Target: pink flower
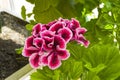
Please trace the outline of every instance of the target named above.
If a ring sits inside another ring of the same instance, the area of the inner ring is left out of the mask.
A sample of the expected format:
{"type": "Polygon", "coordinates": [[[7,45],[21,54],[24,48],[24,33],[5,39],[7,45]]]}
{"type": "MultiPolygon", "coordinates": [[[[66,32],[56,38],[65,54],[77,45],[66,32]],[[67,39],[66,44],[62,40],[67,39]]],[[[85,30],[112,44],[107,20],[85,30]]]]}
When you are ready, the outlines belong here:
{"type": "Polygon", "coordinates": [[[54,43],[54,38],[46,38],[44,39],[45,41],[43,48],[45,51],[51,51],[54,43]]]}
{"type": "Polygon", "coordinates": [[[29,58],[29,60],[31,67],[36,68],[37,68],[41,65],[39,65],[40,61],[40,55],[37,53],[32,54],[29,58]]]}
{"type": "Polygon", "coordinates": [[[36,47],[32,48],[25,48],[25,46],[22,52],[22,55],[26,57],[30,57],[32,54],[40,52],[39,51],[39,49],[35,48],[36,47]]]}
{"type": "MultiPolygon", "coordinates": [[[[56,53],[60,61],[61,60],[65,60],[69,58],[70,54],[67,50],[57,50],[56,53]]],[[[53,53],[55,53],[54,50],[53,53]]]]}
{"type": "Polygon", "coordinates": [[[58,33],[66,42],[67,43],[70,41],[73,36],[72,32],[69,28],[65,27],[65,28],[59,30],[58,33]]]}
{"type": "Polygon", "coordinates": [[[47,30],[46,30],[42,32],[41,31],[41,36],[44,40],[44,43],[43,48],[45,51],[49,51],[53,49],[52,48],[54,43],[54,37],[55,33],[51,31],[47,30]]]}
{"type": "Polygon", "coordinates": [[[66,44],[64,40],[61,36],[57,35],[55,35],[55,33],[51,31],[46,30],[41,33],[41,37],[44,39],[45,43],[44,42],[44,47],[43,47],[45,51],[50,51],[54,49],[65,49],[66,48],[66,44]]]}
{"type": "Polygon", "coordinates": [[[43,39],[46,38],[50,38],[54,37],[55,33],[55,31],[52,31],[46,30],[42,32],[41,31],[41,36],[43,39]]]}
{"type": "Polygon", "coordinates": [[[54,37],[54,41],[53,48],[51,49],[55,50],[53,49],[57,50],[64,49],[66,48],[66,43],[64,39],[60,36],[59,35],[55,35],[54,37]]]}
{"type": "Polygon", "coordinates": [[[48,66],[49,68],[54,70],[55,69],[61,66],[61,60],[65,60],[69,58],[70,54],[65,50],[59,50],[57,51],[53,51],[49,54],[51,54],[48,58],[48,66]]]}
{"type": "Polygon", "coordinates": [[[43,54],[42,53],[42,48],[44,43],[43,39],[39,38],[35,38],[32,36],[31,36],[26,39],[24,48],[22,54],[23,56],[28,57],[35,53],[43,54]]]}
{"type": "Polygon", "coordinates": [[[83,44],[86,48],[90,44],[88,40],[83,36],[84,34],[87,30],[85,28],[81,28],[80,24],[77,20],[73,19],[71,20],[59,18],[59,20],[56,20],[51,22],[47,24],[37,24],[33,27],[32,36],[28,37],[25,42],[24,48],[22,54],[24,56],[29,58],[30,65],[34,68],[38,68],[40,66],[47,66],[51,69],[53,70],[56,69],[61,66],[62,63],[60,62],[63,60],[65,60],[69,58],[70,54],[66,49],[66,47],[67,43],[73,40],[77,41],[79,44],[83,44]]]}
{"type": "Polygon", "coordinates": [[[79,21],[78,21],[73,18],[72,19],[69,24],[68,27],[73,31],[75,31],[75,29],[81,27],[79,21]]]}
{"type": "Polygon", "coordinates": [[[49,29],[51,31],[56,31],[54,32],[58,33],[58,30],[65,27],[65,23],[63,22],[56,22],[56,23],[52,25],[49,29]]]}
{"type": "Polygon", "coordinates": [[[89,41],[85,39],[85,37],[81,34],[82,35],[78,35],[76,38],[76,40],[77,42],[82,44],[86,47],[88,47],[90,43],[89,41]]]}
{"type": "Polygon", "coordinates": [[[35,47],[39,49],[39,55],[42,55],[43,48],[44,42],[45,41],[41,38],[36,38],[33,40],[33,45],[34,43],[35,47]]]}
{"type": "Polygon", "coordinates": [[[51,27],[51,26],[57,22],[57,20],[50,22],[47,24],[46,25],[51,27]]]}
{"type": "Polygon", "coordinates": [[[36,24],[33,28],[32,34],[35,38],[36,37],[40,36],[40,33],[42,29],[42,24],[36,24]]]}
{"type": "Polygon", "coordinates": [[[48,64],[48,56],[51,54],[49,53],[45,53],[45,54],[41,56],[41,60],[39,61],[42,61],[38,64],[45,66],[49,65],[48,64]]]}
{"type": "Polygon", "coordinates": [[[33,44],[38,48],[41,50],[44,42],[45,41],[41,38],[36,38],[33,40],[33,44]]]}
{"type": "Polygon", "coordinates": [[[47,23],[49,24],[44,24],[42,27],[42,31],[47,30],[49,30],[50,27],[58,21],[56,20],[54,21],[47,23]]]}
{"type": "Polygon", "coordinates": [[[88,47],[88,46],[90,43],[88,40],[87,41],[83,35],[87,30],[84,28],[77,28],[75,31],[75,38],[74,38],[77,42],[82,44],[86,47],[88,47]]]}
{"type": "Polygon", "coordinates": [[[81,28],[79,21],[78,21],[73,18],[72,19],[67,26],[72,32],[73,34],[73,36],[71,40],[74,40],[75,38],[76,30],[77,28],[81,28]]]}
{"type": "Polygon", "coordinates": [[[45,24],[43,24],[42,27],[42,31],[47,30],[48,30],[50,26],[48,26],[45,24]]]}
{"type": "Polygon", "coordinates": [[[36,46],[33,45],[33,41],[34,37],[32,36],[28,37],[25,41],[25,48],[34,48],[36,46]]]}
{"type": "Polygon", "coordinates": [[[84,34],[87,30],[84,28],[77,28],[75,31],[76,35],[84,34]]]}
{"type": "Polygon", "coordinates": [[[33,44],[33,38],[34,40],[33,36],[31,36],[26,39],[24,48],[22,54],[23,56],[28,57],[32,55],[33,53],[38,52],[39,52],[39,48],[38,50],[33,44]]]}
{"type": "Polygon", "coordinates": [[[61,60],[65,60],[69,58],[70,55],[68,51],[66,50],[55,50],[53,51],[52,51],[46,55],[43,55],[41,58],[41,63],[44,65],[49,65],[47,66],[51,69],[55,69],[58,68],[61,64],[61,60]]]}
{"type": "Polygon", "coordinates": [[[58,21],[61,22],[65,23],[66,28],[70,23],[70,20],[61,18],[59,18],[58,21]]]}
{"type": "Polygon", "coordinates": [[[52,53],[48,58],[48,67],[53,70],[61,66],[61,59],[60,61],[56,53],[52,53]]]}

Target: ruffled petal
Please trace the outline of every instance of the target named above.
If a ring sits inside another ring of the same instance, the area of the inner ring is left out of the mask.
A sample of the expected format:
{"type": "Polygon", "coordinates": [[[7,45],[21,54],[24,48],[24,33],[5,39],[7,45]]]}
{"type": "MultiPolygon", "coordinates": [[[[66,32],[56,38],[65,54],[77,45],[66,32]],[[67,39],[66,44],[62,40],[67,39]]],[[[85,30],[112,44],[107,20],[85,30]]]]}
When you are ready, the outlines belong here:
{"type": "Polygon", "coordinates": [[[32,34],[35,38],[36,37],[40,36],[40,33],[42,29],[42,24],[36,24],[33,28],[32,34]]]}
{"type": "Polygon", "coordinates": [[[47,30],[49,30],[50,27],[58,21],[56,20],[51,22],[50,22],[47,24],[43,24],[42,27],[42,31],[47,30]]]}
{"type": "Polygon", "coordinates": [[[66,43],[64,39],[60,36],[59,35],[55,35],[54,38],[54,44],[53,49],[57,49],[57,50],[61,49],[65,49],[66,47],[66,43]]]}
{"type": "Polygon", "coordinates": [[[46,24],[45,24],[43,25],[42,26],[42,31],[49,30],[50,27],[52,27],[46,24]]]}
{"type": "Polygon", "coordinates": [[[50,27],[49,31],[50,30],[51,31],[55,31],[57,34],[57,31],[61,28],[65,27],[65,23],[61,22],[58,22],[54,24],[50,27]]]}
{"type": "Polygon", "coordinates": [[[22,54],[24,57],[28,57],[37,52],[39,52],[39,50],[38,49],[34,47],[30,48],[25,48],[25,46],[22,52],[22,54]]]}
{"type": "Polygon", "coordinates": [[[42,55],[41,58],[41,65],[45,66],[48,65],[48,59],[49,53],[42,55]]]}
{"type": "Polygon", "coordinates": [[[58,21],[65,23],[66,28],[70,22],[68,19],[59,18],[58,21]]]}
{"type": "Polygon", "coordinates": [[[48,23],[47,26],[51,26],[57,22],[57,20],[55,20],[53,21],[48,23]]]}
{"type": "Polygon", "coordinates": [[[51,38],[55,35],[55,32],[47,30],[46,30],[42,32],[41,33],[41,37],[44,38],[46,37],[51,38]]]}
{"type": "Polygon", "coordinates": [[[71,18],[73,19],[69,22],[67,27],[72,31],[73,35],[72,39],[70,40],[75,40],[76,29],[81,27],[79,21],[78,21],[73,18],[71,18]]]}
{"type": "Polygon", "coordinates": [[[55,33],[51,31],[47,30],[43,31],[43,33],[42,31],[41,36],[44,40],[44,47],[43,45],[44,50],[48,51],[52,50],[53,45],[54,41],[54,37],[55,33]]]}
{"type": "Polygon", "coordinates": [[[80,25],[79,21],[78,21],[73,18],[72,19],[70,23],[69,22],[68,28],[69,28],[73,31],[75,31],[75,29],[80,27],[80,25]]]}
{"type": "Polygon", "coordinates": [[[67,50],[58,50],[57,53],[58,57],[62,60],[65,60],[69,58],[70,54],[67,50]]]}
{"type": "Polygon", "coordinates": [[[46,51],[51,51],[53,47],[54,43],[54,39],[47,39],[46,37],[45,42],[43,46],[43,49],[46,51]]]}
{"type": "Polygon", "coordinates": [[[48,30],[50,26],[48,26],[45,24],[43,25],[42,26],[42,30],[40,31],[43,31],[48,30]]]}
{"type": "Polygon", "coordinates": [[[71,23],[73,24],[72,28],[75,29],[79,27],[81,27],[79,21],[73,18],[72,17],[71,23]]]}
{"type": "Polygon", "coordinates": [[[40,57],[38,53],[36,53],[32,54],[29,58],[29,60],[31,67],[36,68],[40,67],[39,66],[40,61],[40,57]]]}
{"type": "Polygon", "coordinates": [[[77,42],[82,44],[86,47],[88,47],[90,43],[88,40],[87,41],[83,35],[79,35],[79,37],[78,35],[76,40],[77,42]]]}
{"type": "Polygon", "coordinates": [[[45,51],[51,51],[53,47],[54,43],[54,38],[44,38],[45,42],[43,46],[43,47],[45,51]]]}
{"type": "Polygon", "coordinates": [[[36,38],[33,40],[33,44],[38,48],[39,48],[40,51],[42,51],[43,46],[44,42],[45,41],[41,38],[36,38]]]}
{"type": "Polygon", "coordinates": [[[28,37],[25,41],[25,48],[34,48],[33,41],[34,37],[32,36],[28,37]]]}
{"type": "Polygon", "coordinates": [[[76,35],[80,35],[85,33],[87,30],[84,28],[77,28],[76,31],[76,35]]]}
{"type": "Polygon", "coordinates": [[[65,28],[59,30],[58,33],[66,42],[69,42],[73,36],[72,32],[69,28],[65,27],[65,28]]]}
{"type": "Polygon", "coordinates": [[[61,62],[58,57],[56,53],[52,52],[54,53],[50,53],[52,54],[48,57],[48,67],[53,70],[56,69],[61,66],[61,62]]]}

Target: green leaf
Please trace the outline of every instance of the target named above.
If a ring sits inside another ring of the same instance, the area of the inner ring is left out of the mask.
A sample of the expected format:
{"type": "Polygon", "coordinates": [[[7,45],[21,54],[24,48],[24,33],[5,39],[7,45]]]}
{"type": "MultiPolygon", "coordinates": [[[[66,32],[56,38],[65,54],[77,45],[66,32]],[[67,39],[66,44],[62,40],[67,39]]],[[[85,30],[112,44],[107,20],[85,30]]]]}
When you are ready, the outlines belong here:
{"type": "Polygon", "coordinates": [[[59,80],[60,76],[60,71],[59,70],[55,70],[54,73],[53,77],[52,75],[52,80],[59,80]]]}
{"type": "Polygon", "coordinates": [[[26,1],[31,3],[32,4],[36,3],[35,2],[35,0],[26,0],[26,1]]]}
{"type": "Polygon", "coordinates": [[[46,75],[39,72],[34,72],[33,74],[32,72],[31,79],[32,80],[53,80],[49,77],[45,76],[46,75]]]}
{"type": "Polygon", "coordinates": [[[60,0],[36,0],[35,2],[35,6],[33,10],[35,20],[38,22],[43,23],[47,23],[60,17],[62,17],[62,15],[55,7],[56,5],[57,7],[57,5],[59,1],[60,0]]]}
{"type": "Polygon", "coordinates": [[[84,8],[86,8],[88,13],[89,13],[99,5],[100,1],[101,0],[83,0],[85,1],[83,5],[84,5],[84,8]]]}
{"type": "Polygon", "coordinates": [[[79,3],[77,4],[75,4],[75,9],[78,14],[79,15],[75,15],[79,17],[76,18],[80,21],[81,24],[82,22],[81,27],[82,25],[85,21],[86,13],[86,9],[85,9],[83,4],[79,3]]]}
{"type": "Polygon", "coordinates": [[[28,13],[27,16],[30,17],[32,17],[30,16],[34,13],[28,13]]]}
{"type": "Polygon", "coordinates": [[[32,24],[28,24],[27,23],[26,28],[28,31],[32,31],[33,25],[32,24]]]}
{"type": "Polygon", "coordinates": [[[16,53],[18,54],[22,54],[23,47],[17,49],[15,49],[16,53]]]}
{"type": "Polygon", "coordinates": [[[70,70],[69,74],[70,72],[70,77],[74,80],[78,80],[80,77],[83,71],[82,62],[81,62],[76,61],[72,62],[73,67],[72,65],[70,70]]]}
{"type": "Polygon", "coordinates": [[[49,9],[43,12],[39,12],[38,10],[34,10],[35,17],[34,15],[34,17],[37,22],[46,23],[47,23],[54,20],[60,18],[58,17],[62,17],[62,15],[56,8],[52,7],[49,8],[49,9]]]}
{"type": "Polygon", "coordinates": [[[34,11],[32,11],[36,13],[37,11],[42,12],[43,12],[49,9],[51,7],[49,6],[56,7],[58,5],[59,1],[60,0],[36,0],[35,3],[34,11]]]}
{"type": "Polygon", "coordinates": [[[78,42],[71,42],[67,44],[67,48],[69,51],[71,55],[71,57],[72,57],[77,60],[81,60],[83,55],[85,52],[86,51],[88,50],[86,49],[82,46],[79,44],[76,43],[78,42]]]}
{"type": "Polygon", "coordinates": [[[54,71],[50,69],[47,67],[43,67],[42,71],[41,69],[38,69],[38,73],[39,72],[43,74],[47,77],[53,78],[52,77],[51,75],[54,75],[54,71]]]}
{"type": "Polygon", "coordinates": [[[120,80],[120,76],[116,79],[114,80],[120,80]]]}
{"type": "Polygon", "coordinates": [[[100,28],[104,28],[105,26],[109,24],[112,25],[115,23],[113,16],[111,16],[107,13],[103,13],[105,14],[101,14],[99,18],[96,23],[100,28]]]}
{"type": "Polygon", "coordinates": [[[108,15],[110,14],[104,14],[103,17],[107,22],[112,24],[113,22],[114,24],[114,20],[113,16],[108,15]]]}
{"type": "Polygon", "coordinates": [[[84,66],[90,71],[96,73],[98,73],[103,70],[106,66],[103,64],[96,65],[98,66],[96,67],[94,69],[90,63],[88,63],[84,66]]]}
{"type": "Polygon", "coordinates": [[[119,61],[120,63],[120,58],[119,49],[115,47],[112,45],[96,45],[92,47],[91,47],[88,52],[89,53],[84,54],[83,60],[86,64],[90,64],[90,69],[95,70],[99,69],[98,70],[98,73],[99,71],[98,76],[103,80],[113,80],[117,78],[119,75],[120,77],[120,71],[117,70],[120,70],[120,66],[119,61]],[[100,65],[101,63],[102,65],[102,66],[100,65]]]}
{"type": "Polygon", "coordinates": [[[71,1],[69,0],[60,0],[59,5],[58,3],[57,9],[63,16],[65,18],[69,18],[67,19],[72,18],[77,16],[77,12],[76,11],[71,3],[71,1]],[[61,6],[61,4],[62,4],[62,5],[61,6]]]}
{"type": "Polygon", "coordinates": [[[37,72],[33,73],[31,76],[31,80],[54,80],[52,78],[54,75],[54,71],[51,70],[47,67],[43,67],[43,69],[38,69],[37,72]]]}
{"type": "Polygon", "coordinates": [[[64,74],[66,73],[61,73],[60,78],[59,76],[59,80],[67,80],[69,78],[67,77],[69,76],[65,75],[69,73],[64,74]]]}
{"type": "Polygon", "coordinates": [[[51,1],[49,0],[35,0],[35,6],[33,12],[36,13],[37,13],[38,10],[39,13],[40,15],[40,12],[46,11],[50,6],[51,5],[51,1]]]}
{"type": "Polygon", "coordinates": [[[26,10],[25,6],[22,6],[21,11],[21,15],[24,20],[26,19],[26,10]]]}
{"type": "MultiPolygon", "coordinates": [[[[71,80],[78,80],[80,77],[83,71],[83,65],[81,61],[78,61],[73,58],[70,57],[68,60],[62,62],[62,64],[60,68],[58,69],[61,71],[59,79],[62,80],[68,80],[66,79],[71,80]]],[[[72,56],[72,55],[71,54],[71,56],[72,56]]]]}
{"type": "Polygon", "coordinates": [[[71,60],[71,56],[70,58],[66,60],[62,62],[62,64],[59,69],[62,71],[62,75],[60,75],[67,78],[68,74],[68,72],[70,72],[71,67],[71,63],[73,60],[72,58],[71,60]]]}
{"type": "Polygon", "coordinates": [[[76,3],[80,3],[84,4],[85,2],[85,0],[75,0],[76,3]]]}
{"type": "Polygon", "coordinates": [[[31,25],[34,25],[38,23],[35,21],[35,20],[31,20],[29,21],[31,25]]]}
{"type": "Polygon", "coordinates": [[[114,26],[110,24],[107,24],[105,27],[105,29],[109,29],[107,30],[112,29],[113,29],[114,26]]]}
{"type": "Polygon", "coordinates": [[[111,2],[106,0],[105,2],[104,0],[104,6],[102,10],[104,12],[109,12],[112,8],[112,3],[111,2]]]}
{"type": "MultiPolygon", "coordinates": [[[[89,71],[89,72],[86,72],[83,74],[83,76],[82,76],[82,80],[101,80],[99,77],[99,76],[96,75],[96,73],[92,72],[89,71]]],[[[103,79],[102,80],[103,80],[103,79]]]]}
{"type": "Polygon", "coordinates": [[[59,80],[61,71],[57,69],[56,70],[52,70],[47,67],[43,67],[42,71],[41,69],[36,70],[38,71],[36,72],[31,75],[31,79],[34,80],[34,79],[37,80],[59,80]]]}
{"type": "Polygon", "coordinates": [[[50,0],[52,6],[55,7],[57,6],[60,0],[50,0]]]}
{"type": "Polygon", "coordinates": [[[117,23],[118,25],[120,22],[120,8],[116,7],[112,8],[112,14],[113,12],[114,19],[117,23]]]}

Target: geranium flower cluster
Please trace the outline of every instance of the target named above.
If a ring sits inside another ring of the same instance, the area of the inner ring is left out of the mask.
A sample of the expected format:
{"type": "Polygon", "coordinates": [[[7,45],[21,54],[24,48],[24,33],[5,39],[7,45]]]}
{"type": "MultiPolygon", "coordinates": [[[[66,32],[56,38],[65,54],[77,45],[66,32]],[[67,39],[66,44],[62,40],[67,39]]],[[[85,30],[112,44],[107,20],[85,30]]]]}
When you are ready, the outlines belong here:
{"type": "Polygon", "coordinates": [[[62,59],[63,60],[65,60],[69,58],[70,54],[68,50],[66,50],[66,47],[67,43],[74,40],[82,44],[86,47],[88,47],[89,43],[89,41],[85,39],[86,38],[82,35],[87,31],[85,28],[81,28],[80,24],[77,20],[73,19],[69,20],[68,19],[64,19],[60,18],[60,19],[54,21],[47,24],[37,24],[33,27],[32,36],[28,37],[25,42],[25,44],[22,55],[29,58],[30,65],[34,68],[38,68],[40,66],[48,66],[49,68],[53,70],[59,67],[60,67],[62,59]]]}

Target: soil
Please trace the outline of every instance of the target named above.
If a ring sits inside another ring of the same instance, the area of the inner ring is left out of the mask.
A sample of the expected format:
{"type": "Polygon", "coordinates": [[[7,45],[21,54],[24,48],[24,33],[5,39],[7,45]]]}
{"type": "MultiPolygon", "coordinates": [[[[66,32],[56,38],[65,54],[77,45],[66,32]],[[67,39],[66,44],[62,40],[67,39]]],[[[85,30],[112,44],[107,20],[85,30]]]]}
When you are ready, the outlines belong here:
{"type": "Polygon", "coordinates": [[[16,71],[24,66],[28,63],[28,59],[23,57],[21,54],[16,54],[16,53],[15,49],[23,47],[25,39],[27,36],[27,32],[25,28],[25,25],[28,23],[12,15],[5,12],[0,12],[0,26],[1,30],[0,35],[0,80],[3,80],[10,75],[16,71]]]}

